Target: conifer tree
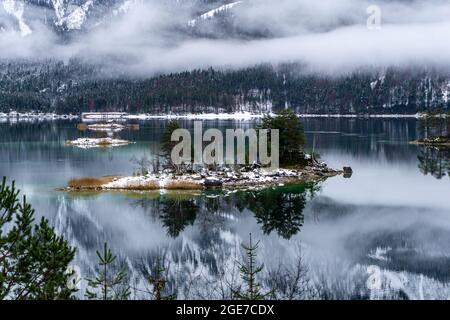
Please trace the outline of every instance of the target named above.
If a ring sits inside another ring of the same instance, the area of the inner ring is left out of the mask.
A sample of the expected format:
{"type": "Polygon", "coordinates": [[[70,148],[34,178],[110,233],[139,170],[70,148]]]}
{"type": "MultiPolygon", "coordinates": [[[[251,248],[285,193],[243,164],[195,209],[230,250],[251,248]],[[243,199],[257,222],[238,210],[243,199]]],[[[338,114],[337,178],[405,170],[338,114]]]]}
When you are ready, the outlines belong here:
{"type": "Polygon", "coordinates": [[[173,132],[178,129],[180,129],[180,124],[176,121],[169,121],[161,139],[161,143],[162,149],[164,156],[169,157],[173,148],[178,142],[175,142],[171,141],[171,137],[173,132]]]}
{"type": "Polygon", "coordinates": [[[162,156],[166,161],[167,165],[171,168],[176,170],[177,172],[180,170],[179,166],[175,165],[172,160],[171,155],[172,150],[174,146],[179,142],[175,141],[172,141],[171,138],[172,134],[175,130],[180,129],[180,124],[176,121],[170,121],[167,125],[167,126],[162,136],[161,141],[162,156]]]}
{"type": "Polygon", "coordinates": [[[67,271],[69,264],[74,259],[75,249],[71,248],[64,238],[56,235],[53,228],[49,226],[48,220],[42,218],[38,224],[34,224],[34,211],[24,196],[23,202],[19,202],[19,192],[16,188],[14,181],[9,187],[4,176],[0,189],[0,299],[37,299],[41,300],[70,299],[75,291],[67,285],[71,275],[67,271]]]}
{"type": "Polygon", "coordinates": [[[252,238],[250,233],[250,239],[248,245],[242,244],[241,245],[245,252],[245,260],[243,263],[238,261],[241,278],[244,283],[244,289],[241,287],[236,290],[232,290],[235,298],[241,300],[262,300],[269,296],[271,292],[265,293],[261,293],[261,286],[257,279],[258,274],[261,273],[264,268],[264,264],[258,265],[256,259],[257,255],[256,251],[259,245],[259,241],[255,244],[252,243],[252,238]]]}
{"type": "Polygon", "coordinates": [[[275,129],[279,130],[279,159],[281,165],[296,165],[303,164],[304,160],[304,149],[305,141],[303,125],[301,123],[297,115],[292,110],[282,110],[274,116],[265,116],[262,121],[262,129],[275,129]]]}
{"type": "Polygon", "coordinates": [[[98,265],[99,265],[97,276],[92,279],[88,279],[88,287],[85,295],[88,299],[95,300],[127,300],[131,294],[129,286],[125,284],[126,272],[122,269],[117,272],[114,272],[114,262],[117,258],[108,247],[106,242],[104,244],[103,252],[96,251],[99,261],[98,265]]]}

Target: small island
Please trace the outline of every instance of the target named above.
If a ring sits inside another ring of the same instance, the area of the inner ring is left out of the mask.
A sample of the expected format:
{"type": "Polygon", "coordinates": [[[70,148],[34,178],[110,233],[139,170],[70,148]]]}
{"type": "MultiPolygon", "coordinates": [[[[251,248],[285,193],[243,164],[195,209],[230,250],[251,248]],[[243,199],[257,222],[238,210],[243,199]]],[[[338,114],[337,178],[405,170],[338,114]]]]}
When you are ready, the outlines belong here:
{"type": "Polygon", "coordinates": [[[426,113],[421,115],[419,123],[419,129],[423,138],[409,142],[412,144],[433,147],[444,147],[442,148],[450,147],[450,112],[446,111],[441,108],[426,113]]]}
{"type": "Polygon", "coordinates": [[[117,139],[106,137],[108,138],[79,138],[74,140],[70,140],[66,141],[66,144],[69,145],[74,146],[85,149],[96,148],[105,148],[121,146],[127,145],[133,142],[131,142],[127,140],[117,139]]]}
{"type": "MultiPolygon", "coordinates": [[[[261,128],[279,130],[279,148],[280,168],[273,168],[255,161],[251,164],[243,165],[226,165],[222,164],[195,166],[190,163],[181,165],[177,165],[172,162],[170,155],[174,147],[179,142],[173,142],[171,138],[174,131],[181,128],[176,121],[169,122],[163,135],[161,142],[162,154],[151,161],[146,158],[132,160],[138,167],[137,171],[129,176],[84,177],[71,179],[64,191],[103,190],[122,190],[135,191],[158,190],[194,190],[212,188],[236,188],[281,186],[287,184],[297,184],[322,181],[327,178],[343,174],[347,177],[351,176],[352,171],[350,167],[344,167],[344,170],[337,170],[328,167],[326,163],[318,161],[319,155],[314,152],[305,152],[304,148],[305,142],[303,127],[297,116],[290,111],[285,110],[274,116],[267,116],[263,118],[261,128]]],[[[81,145],[86,144],[80,141],[81,145]]]]}
{"type": "Polygon", "coordinates": [[[124,125],[117,123],[112,122],[110,123],[99,123],[91,124],[87,125],[87,129],[94,131],[100,131],[113,132],[117,132],[121,131],[126,128],[124,125]]]}
{"type": "Polygon", "coordinates": [[[425,138],[414,141],[411,142],[411,144],[423,145],[425,146],[450,147],[450,136],[439,136],[437,137],[425,138]]]}

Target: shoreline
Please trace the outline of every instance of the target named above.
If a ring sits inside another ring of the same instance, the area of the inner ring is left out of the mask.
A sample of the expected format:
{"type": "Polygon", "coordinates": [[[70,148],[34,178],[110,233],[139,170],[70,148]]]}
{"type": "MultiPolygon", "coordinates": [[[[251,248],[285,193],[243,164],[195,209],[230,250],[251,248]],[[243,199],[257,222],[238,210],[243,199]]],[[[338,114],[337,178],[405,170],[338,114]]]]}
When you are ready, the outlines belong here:
{"type": "Polygon", "coordinates": [[[21,121],[39,120],[43,121],[64,120],[69,120],[78,119],[81,117],[76,114],[66,114],[46,113],[42,113],[28,112],[22,113],[14,111],[9,112],[11,113],[6,113],[0,112],[0,119],[4,120],[21,121]]]}
{"type": "Polygon", "coordinates": [[[409,144],[422,146],[431,147],[450,147],[450,140],[446,141],[438,142],[440,141],[426,141],[416,140],[414,141],[410,141],[409,144]]]}
{"type": "MultiPolygon", "coordinates": [[[[123,122],[135,120],[139,121],[154,120],[169,120],[173,119],[188,120],[229,120],[248,121],[256,119],[261,119],[265,114],[272,115],[274,113],[254,113],[246,112],[224,113],[181,114],[170,114],[166,115],[160,114],[131,114],[119,112],[103,113],[82,113],[81,115],[67,114],[43,113],[19,113],[14,111],[9,113],[0,113],[0,120],[14,122],[41,121],[68,120],[72,120],[79,119],[83,122],[91,122],[112,121],[123,122]]],[[[419,119],[425,115],[418,113],[414,114],[296,114],[301,118],[342,118],[363,119],[374,118],[397,119],[405,118],[410,119],[412,118],[419,119]]]]}
{"type": "MultiPolygon", "coordinates": [[[[94,122],[104,120],[116,120],[120,121],[135,120],[167,120],[174,119],[197,120],[250,120],[263,118],[266,115],[274,116],[274,112],[264,113],[236,112],[234,113],[213,113],[191,114],[170,114],[166,115],[150,114],[137,114],[115,113],[107,113],[103,114],[99,113],[82,113],[81,118],[82,122],[94,122]]],[[[417,119],[422,117],[422,114],[417,113],[415,114],[295,114],[301,118],[415,118],[417,119]]]]}

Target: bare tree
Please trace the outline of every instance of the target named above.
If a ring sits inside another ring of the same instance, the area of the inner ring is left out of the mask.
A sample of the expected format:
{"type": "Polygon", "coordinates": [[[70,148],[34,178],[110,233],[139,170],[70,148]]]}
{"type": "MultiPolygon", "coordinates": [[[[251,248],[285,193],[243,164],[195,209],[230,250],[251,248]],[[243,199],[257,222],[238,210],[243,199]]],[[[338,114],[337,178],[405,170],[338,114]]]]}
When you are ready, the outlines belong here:
{"type": "Polygon", "coordinates": [[[145,154],[140,157],[133,156],[130,160],[131,162],[137,166],[137,170],[136,174],[139,175],[145,175],[149,173],[153,167],[152,162],[147,154],[145,154]]]}
{"type": "Polygon", "coordinates": [[[268,286],[272,288],[272,293],[271,298],[278,300],[293,300],[312,299],[317,297],[317,292],[309,276],[309,269],[305,264],[303,255],[299,246],[295,262],[291,265],[285,265],[281,263],[274,269],[269,270],[266,282],[268,286]]]}

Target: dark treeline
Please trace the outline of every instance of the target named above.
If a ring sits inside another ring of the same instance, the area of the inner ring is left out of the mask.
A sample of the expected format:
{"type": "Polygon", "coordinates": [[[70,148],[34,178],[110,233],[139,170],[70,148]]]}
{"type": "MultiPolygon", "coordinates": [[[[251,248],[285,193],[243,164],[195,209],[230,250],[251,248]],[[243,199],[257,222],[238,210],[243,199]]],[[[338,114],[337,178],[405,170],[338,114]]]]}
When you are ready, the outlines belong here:
{"type": "Polygon", "coordinates": [[[109,78],[103,69],[73,61],[66,63],[48,61],[44,63],[0,63],[0,111],[50,111],[60,113],[75,113],[85,111],[124,111],[132,113],[171,113],[234,112],[239,111],[262,112],[288,107],[299,113],[364,114],[369,113],[411,113],[438,108],[449,109],[450,74],[433,71],[387,69],[381,72],[371,71],[361,71],[339,76],[329,76],[304,72],[304,68],[299,64],[262,65],[236,70],[218,70],[214,69],[196,70],[161,75],[146,79],[138,79],[127,76],[109,78]]]}

